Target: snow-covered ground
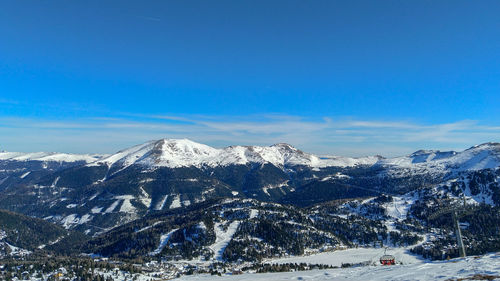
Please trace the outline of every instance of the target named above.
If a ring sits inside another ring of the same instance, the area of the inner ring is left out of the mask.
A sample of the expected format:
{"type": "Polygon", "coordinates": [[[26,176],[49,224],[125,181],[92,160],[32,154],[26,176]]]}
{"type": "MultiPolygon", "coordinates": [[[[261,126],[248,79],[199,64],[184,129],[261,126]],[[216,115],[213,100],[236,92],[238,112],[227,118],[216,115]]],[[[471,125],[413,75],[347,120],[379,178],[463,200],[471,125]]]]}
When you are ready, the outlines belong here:
{"type": "Polygon", "coordinates": [[[182,206],[181,203],[180,199],[180,195],[177,195],[173,200],[171,203],[170,207],[169,207],[170,209],[174,208],[178,208],[182,206]]]}
{"type": "MultiPolygon", "coordinates": [[[[344,263],[357,263],[368,262],[371,264],[379,264],[379,259],[384,253],[385,249],[381,248],[358,248],[354,249],[341,250],[330,252],[326,252],[308,256],[303,256],[268,260],[265,262],[282,264],[285,263],[298,263],[321,264],[325,264],[335,266],[340,266],[344,263]]],[[[405,248],[387,248],[387,254],[393,255],[398,263],[409,264],[421,263],[425,261],[419,257],[412,254],[405,248]]]]}
{"type": "Polygon", "coordinates": [[[60,222],[64,228],[69,229],[73,227],[75,225],[83,224],[88,222],[92,220],[93,218],[90,214],[86,214],[80,217],[76,214],[71,214],[61,219],[60,222]]]}
{"type": "MultiPolygon", "coordinates": [[[[288,280],[307,280],[311,281],[332,280],[371,280],[375,281],[384,280],[454,280],[461,278],[467,278],[466,280],[500,280],[500,253],[492,253],[481,256],[470,256],[466,258],[459,258],[446,261],[429,261],[420,259],[407,253],[404,248],[390,248],[387,253],[393,254],[398,261],[404,262],[393,266],[383,266],[376,263],[372,265],[341,268],[275,273],[261,273],[247,272],[240,275],[233,275],[230,270],[221,276],[205,274],[184,275],[174,280],[187,281],[219,281],[288,280]]],[[[383,253],[384,249],[362,248],[357,248],[302,257],[297,257],[268,261],[272,263],[318,263],[338,266],[342,263],[358,263],[377,259],[383,253]]],[[[197,264],[189,261],[180,261],[175,264],[164,267],[151,267],[147,272],[131,274],[115,269],[109,271],[97,269],[97,273],[102,274],[106,277],[110,277],[114,280],[137,280],[141,281],[166,280],[176,277],[178,271],[188,264],[197,264]]],[[[160,247],[168,241],[168,237],[172,232],[162,235],[160,247]]],[[[28,280],[36,281],[47,280],[47,278],[32,278],[28,280]]]]}
{"type": "Polygon", "coordinates": [[[113,210],[117,207],[120,202],[120,200],[117,200],[113,202],[105,211],[105,213],[109,213],[113,212],[113,210]]]}
{"type": "Polygon", "coordinates": [[[168,195],[164,195],[163,199],[156,205],[155,210],[161,210],[163,209],[165,204],[168,197],[168,195]]]}
{"type": "Polygon", "coordinates": [[[162,251],[163,249],[167,244],[171,236],[177,229],[174,229],[169,232],[165,234],[161,235],[160,240],[159,246],[155,250],[148,254],[151,255],[156,255],[162,251]]]}
{"type": "Polygon", "coordinates": [[[216,235],[216,239],[215,243],[210,246],[210,249],[214,252],[215,256],[214,258],[217,260],[221,260],[225,248],[231,240],[238,227],[240,223],[240,221],[234,221],[228,226],[226,230],[223,230],[221,225],[220,223],[216,223],[214,227],[214,228],[216,235]]]}
{"type": "Polygon", "coordinates": [[[249,214],[249,219],[252,219],[257,217],[259,213],[259,211],[255,209],[251,209],[250,216],[249,214]]]}
{"type": "MultiPolygon", "coordinates": [[[[471,277],[475,275],[487,275],[500,276],[500,253],[490,254],[480,257],[470,257],[450,260],[448,261],[426,262],[420,262],[403,265],[387,266],[362,266],[358,267],[318,270],[277,273],[264,273],[260,274],[252,273],[247,273],[240,275],[234,275],[226,274],[221,277],[204,274],[204,275],[183,276],[179,280],[187,280],[191,281],[198,280],[229,280],[233,281],[262,280],[369,280],[446,280],[471,277]]],[[[499,276],[498,278],[494,280],[500,280],[499,276]]]]}
{"type": "Polygon", "coordinates": [[[10,255],[15,256],[25,256],[31,254],[31,251],[29,251],[25,249],[18,247],[12,245],[6,242],[4,242],[10,249],[10,255]]]}
{"type": "Polygon", "coordinates": [[[408,212],[409,209],[416,199],[414,193],[410,192],[412,193],[405,194],[404,196],[393,196],[393,201],[385,204],[383,206],[386,210],[388,216],[396,220],[402,220],[406,219],[408,212]]]}

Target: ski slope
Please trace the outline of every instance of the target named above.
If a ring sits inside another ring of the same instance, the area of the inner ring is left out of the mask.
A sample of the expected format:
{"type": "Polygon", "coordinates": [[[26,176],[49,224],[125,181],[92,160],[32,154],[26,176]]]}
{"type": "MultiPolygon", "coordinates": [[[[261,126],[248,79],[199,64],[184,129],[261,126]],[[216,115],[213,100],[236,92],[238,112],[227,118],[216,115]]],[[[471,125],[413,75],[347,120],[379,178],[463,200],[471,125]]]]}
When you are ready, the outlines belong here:
{"type": "MultiPolygon", "coordinates": [[[[200,280],[200,281],[217,280],[243,281],[266,280],[308,280],[312,281],[329,280],[358,280],[363,281],[370,280],[374,281],[391,280],[455,280],[458,278],[467,278],[476,275],[482,275],[499,276],[495,280],[500,280],[500,253],[496,253],[478,257],[471,257],[455,259],[447,261],[426,262],[422,262],[405,265],[385,266],[366,266],[320,270],[303,271],[279,273],[247,273],[240,275],[236,275],[226,274],[221,277],[209,275],[201,275],[183,276],[177,280],[191,281],[200,280]]],[[[479,280],[477,279],[468,279],[471,280],[479,280]]]]}
{"type": "MultiPolygon", "coordinates": [[[[264,262],[281,264],[288,263],[298,263],[321,264],[325,264],[333,266],[340,266],[344,263],[358,263],[367,262],[371,264],[379,264],[379,258],[384,254],[385,248],[358,248],[354,249],[341,250],[330,252],[326,252],[313,255],[267,260],[264,262]]],[[[418,256],[412,254],[405,248],[388,248],[387,253],[393,255],[398,263],[408,264],[423,263],[424,261],[418,256]]]]}
{"type": "Polygon", "coordinates": [[[216,240],[215,243],[210,246],[210,248],[213,252],[215,255],[214,259],[221,261],[222,261],[222,255],[224,251],[224,250],[231,240],[233,236],[237,230],[240,223],[240,221],[234,221],[228,226],[226,230],[223,230],[222,226],[220,223],[216,223],[214,227],[215,232],[216,236],[216,240]]]}

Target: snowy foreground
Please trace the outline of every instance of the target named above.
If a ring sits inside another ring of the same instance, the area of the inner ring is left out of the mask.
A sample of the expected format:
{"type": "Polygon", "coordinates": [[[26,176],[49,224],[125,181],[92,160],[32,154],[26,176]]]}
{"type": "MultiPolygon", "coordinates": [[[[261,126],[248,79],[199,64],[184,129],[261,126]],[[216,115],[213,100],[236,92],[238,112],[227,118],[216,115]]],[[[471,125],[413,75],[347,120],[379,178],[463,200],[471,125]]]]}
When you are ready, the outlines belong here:
{"type": "MultiPolygon", "coordinates": [[[[240,280],[244,281],[249,280],[451,280],[455,280],[458,278],[469,278],[475,275],[492,276],[500,276],[500,253],[490,254],[479,257],[471,257],[454,259],[447,261],[438,261],[434,262],[422,261],[401,252],[394,254],[406,259],[407,264],[391,266],[383,266],[377,265],[346,268],[276,273],[267,273],[257,274],[247,273],[239,275],[226,275],[220,276],[203,275],[183,276],[178,280],[235,280],[240,280]]],[[[317,259],[312,256],[282,260],[282,262],[314,262],[338,265],[340,255],[316,255],[317,259]]],[[[377,249],[364,249],[360,251],[350,249],[351,253],[344,253],[349,262],[359,261],[359,257],[368,250],[375,255],[377,249]]],[[[498,277],[492,280],[500,280],[498,277]]],[[[470,280],[479,280],[477,279],[467,279],[470,280]]]]}
{"type": "MultiPolygon", "coordinates": [[[[379,259],[384,253],[384,249],[380,248],[358,248],[356,249],[350,249],[323,253],[312,255],[269,260],[265,262],[282,264],[285,263],[298,263],[319,264],[323,264],[340,267],[344,263],[356,264],[357,263],[366,263],[372,265],[379,265],[379,259]]],[[[386,253],[394,256],[397,262],[406,265],[425,262],[419,256],[409,253],[406,248],[389,248],[386,253]]]]}
{"type": "MultiPolygon", "coordinates": [[[[416,256],[409,254],[405,248],[390,248],[387,252],[395,256],[398,264],[393,266],[382,266],[377,262],[380,255],[384,253],[384,249],[360,248],[318,254],[309,256],[295,257],[269,260],[264,262],[273,264],[282,263],[299,263],[326,264],[338,267],[339,268],[276,273],[257,273],[249,271],[238,275],[233,275],[231,270],[221,276],[206,274],[182,275],[181,269],[188,265],[196,265],[197,261],[179,261],[168,266],[143,268],[142,272],[132,273],[115,268],[108,269],[96,268],[95,272],[108,280],[117,280],[156,281],[173,279],[183,281],[220,281],[281,280],[375,280],[464,280],[500,280],[500,253],[492,253],[482,256],[452,259],[447,261],[429,261],[420,259],[416,256]],[[342,263],[355,264],[351,267],[341,268],[342,263]]],[[[27,280],[36,281],[54,280],[56,272],[63,273],[62,277],[70,277],[62,280],[76,280],[74,276],[67,276],[66,268],[60,268],[49,274],[42,274],[36,273],[27,278],[13,277],[13,281],[27,280]]],[[[200,260],[198,266],[202,266],[200,260]]]]}

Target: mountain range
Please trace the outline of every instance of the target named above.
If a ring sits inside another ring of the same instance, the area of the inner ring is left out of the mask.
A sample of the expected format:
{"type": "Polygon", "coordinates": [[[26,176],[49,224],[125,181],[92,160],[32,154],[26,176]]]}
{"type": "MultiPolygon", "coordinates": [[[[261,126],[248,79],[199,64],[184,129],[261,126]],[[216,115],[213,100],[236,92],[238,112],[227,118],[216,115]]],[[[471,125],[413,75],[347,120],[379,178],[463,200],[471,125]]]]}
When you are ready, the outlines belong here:
{"type": "Polygon", "coordinates": [[[333,156],[318,156],[304,152],[286,143],[281,143],[269,146],[231,146],[220,149],[215,148],[186,139],[162,139],[148,142],[125,149],[111,155],[87,154],[75,154],[48,152],[25,153],[0,151],[0,162],[40,162],[49,163],[53,162],[62,163],[85,163],[89,166],[105,165],[125,168],[132,165],[138,165],[151,168],[158,167],[178,168],[183,167],[220,167],[232,165],[263,164],[271,164],[277,167],[300,166],[307,166],[313,168],[336,167],[372,166],[376,165],[413,168],[417,169],[426,167],[453,168],[457,170],[476,170],[497,167],[500,160],[499,155],[500,143],[486,143],[474,146],[462,152],[431,150],[420,150],[406,156],[391,158],[385,158],[381,156],[372,156],[356,158],[333,156]]]}
{"type": "Polygon", "coordinates": [[[63,229],[87,235],[89,243],[80,247],[81,251],[130,257],[147,256],[151,253],[185,258],[210,255],[214,258],[231,260],[256,258],[243,256],[251,249],[248,241],[262,239],[260,246],[270,255],[290,253],[303,253],[307,244],[316,249],[346,245],[373,243],[384,240],[388,243],[408,243],[427,233],[422,229],[409,226],[434,223],[425,220],[426,215],[447,200],[458,200],[463,196],[474,206],[486,205],[495,208],[500,205],[499,179],[500,175],[500,143],[484,143],[459,152],[449,151],[420,150],[409,155],[392,158],[373,156],[357,158],[312,155],[284,143],[267,146],[231,146],[219,149],[185,139],[162,139],[144,143],[109,155],[81,155],[58,153],[22,153],[0,152],[0,208],[37,218],[58,225],[63,229]],[[281,244],[289,231],[306,232],[315,237],[313,241],[304,236],[297,245],[281,244]],[[280,238],[273,237],[261,228],[275,222],[276,231],[284,235],[280,238]],[[222,248],[215,247],[221,233],[229,237],[222,248]],[[174,245],[164,242],[174,236],[174,245]],[[211,210],[210,220],[202,219],[211,210]],[[272,249],[279,246],[285,250],[276,252],[272,249]],[[157,244],[159,239],[164,241],[162,249],[157,244]],[[136,242],[140,228],[141,243],[136,242]],[[279,218],[275,212],[288,215],[279,218]],[[250,210],[259,210],[258,217],[250,210]],[[230,215],[243,209],[238,216],[230,215]],[[214,248],[223,252],[213,254],[214,248]],[[229,236],[227,228],[234,228],[229,236]],[[223,253],[227,246],[231,253],[223,253]],[[243,224],[245,218],[252,220],[243,224]],[[126,252],[133,248],[135,253],[126,252]],[[355,236],[361,231],[363,236],[355,236]],[[357,226],[349,224],[355,221],[357,226]]]}

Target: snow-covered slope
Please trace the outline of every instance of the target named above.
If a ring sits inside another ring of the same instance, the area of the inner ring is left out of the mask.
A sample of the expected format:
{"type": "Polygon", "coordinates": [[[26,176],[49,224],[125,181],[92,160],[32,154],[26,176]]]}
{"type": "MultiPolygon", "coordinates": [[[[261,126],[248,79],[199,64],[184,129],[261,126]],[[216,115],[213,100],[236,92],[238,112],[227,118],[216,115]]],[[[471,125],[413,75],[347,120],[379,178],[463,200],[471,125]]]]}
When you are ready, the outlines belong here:
{"type": "Polygon", "coordinates": [[[21,161],[39,161],[72,162],[83,161],[92,166],[102,165],[124,167],[136,164],[148,167],[168,167],[173,168],[194,166],[199,167],[207,166],[212,167],[234,165],[245,165],[249,163],[269,163],[279,167],[304,165],[313,168],[336,167],[350,167],[380,165],[390,170],[410,170],[414,173],[441,172],[449,170],[458,171],[487,169],[500,166],[500,143],[486,143],[472,147],[462,152],[449,151],[421,150],[406,156],[391,158],[384,158],[380,156],[372,156],[357,158],[334,156],[318,156],[304,152],[288,144],[282,143],[269,146],[231,146],[220,149],[215,148],[186,139],[162,139],[147,142],[118,152],[109,156],[105,156],[93,154],[73,154],[40,152],[34,153],[0,152],[0,160],[21,161]]]}
{"type": "Polygon", "coordinates": [[[445,152],[430,150],[420,150],[412,154],[407,156],[386,159],[382,159],[376,163],[392,170],[408,169],[413,172],[420,173],[436,172],[455,171],[457,172],[471,170],[479,170],[500,167],[500,143],[485,143],[483,144],[474,146],[461,152],[449,151],[445,152]]]}
{"type": "MultiPolygon", "coordinates": [[[[259,274],[251,273],[247,273],[239,275],[225,274],[221,277],[207,274],[183,276],[178,280],[188,281],[197,280],[201,281],[218,280],[244,281],[251,280],[309,280],[313,281],[326,280],[372,280],[376,281],[381,280],[500,280],[500,265],[499,261],[500,257],[499,253],[492,253],[487,255],[479,257],[470,257],[446,261],[413,263],[408,265],[384,266],[364,266],[349,268],[343,268],[320,270],[302,271],[275,273],[265,273],[259,274]]],[[[346,258],[341,257],[341,261],[346,258]]]]}
{"type": "Polygon", "coordinates": [[[385,159],[381,156],[378,155],[374,156],[370,156],[355,158],[350,157],[332,156],[320,156],[320,164],[316,167],[354,167],[359,165],[363,165],[370,166],[375,164],[379,161],[385,159]]]}
{"type": "Polygon", "coordinates": [[[173,168],[193,166],[197,167],[206,166],[212,167],[236,164],[244,165],[250,163],[270,163],[278,167],[304,165],[314,168],[331,167],[354,167],[360,165],[368,166],[379,165],[390,169],[410,169],[414,171],[428,172],[430,170],[438,172],[446,170],[462,171],[467,170],[478,170],[500,166],[500,143],[487,143],[474,146],[462,152],[449,151],[443,152],[435,150],[420,150],[410,155],[392,158],[384,158],[380,156],[372,156],[356,158],[335,156],[318,156],[304,152],[288,144],[282,143],[269,146],[231,146],[220,149],[215,148],[186,139],[162,139],[147,142],[118,152],[109,156],[93,154],[74,154],[47,152],[26,153],[16,152],[0,152],[0,160],[19,161],[39,161],[72,162],[83,161],[92,165],[112,165],[129,166],[135,164],[151,167],[169,167],[173,168]]]}
{"type": "Polygon", "coordinates": [[[14,152],[10,152],[0,151],[0,160],[13,161],[39,161],[46,162],[44,161],[62,162],[75,162],[82,161],[88,163],[90,163],[100,159],[103,155],[91,154],[73,154],[50,152],[40,152],[30,153],[14,152]]]}
{"type": "Polygon", "coordinates": [[[217,157],[219,153],[217,149],[201,144],[185,139],[176,140],[170,139],[163,139],[161,140],[151,141],[121,151],[94,163],[90,165],[105,164],[109,166],[117,164],[124,166],[128,166],[134,164],[138,164],[148,166],[162,166],[171,167],[198,166],[217,157]]]}
{"type": "Polygon", "coordinates": [[[357,158],[334,156],[318,156],[304,152],[288,144],[282,143],[269,146],[231,146],[220,149],[215,148],[186,139],[162,139],[144,143],[124,150],[95,162],[89,165],[128,166],[137,164],[149,167],[168,167],[173,168],[194,166],[199,167],[206,166],[210,167],[225,166],[236,164],[243,165],[250,163],[269,163],[279,167],[304,165],[313,168],[336,167],[350,167],[380,165],[390,170],[410,170],[414,173],[442,172],[450,170],[454,171],[477,170],[488,168],[494,168],[500,166],[500,143],[487,143],[470,148],[462,152],[449,151],[445,152],[430,150],[421,150],[406,156],[391,158],[384,158],[380,156],[372,156],[357,158]]]}
{"type": "Polygon", "coordinates": [[[336,157],[320,157],[303,152],[290,145],[282,143],[269,146],[230,146],[222,149],[218,149],[202,144],[185,139],[163,139],[152,141],[123,150],[117,153],[89,165],[95,165],[104,164],[111,166],[117,164],[123,166],[129,166],[133,164],[137,164],[152,167],[168,167],[173,168],[193,166],[197,167],[206,166],[212,167],[236,164],[244,165],[250,163],[270,163],[278,167],[302,165],[313,167],[319,167],[336,166],[343,167],[361,165],[372,165],[380,159],[379,157],[352,158],[336,157]]]}

